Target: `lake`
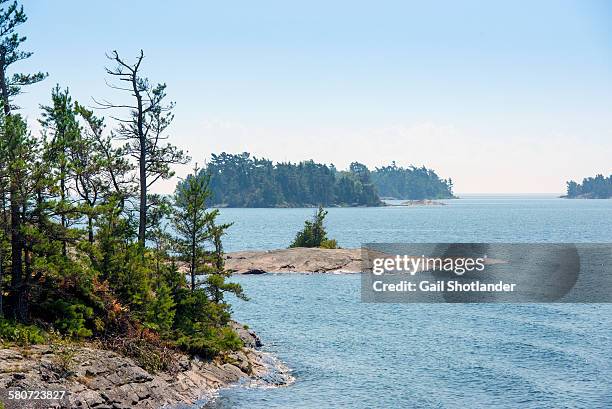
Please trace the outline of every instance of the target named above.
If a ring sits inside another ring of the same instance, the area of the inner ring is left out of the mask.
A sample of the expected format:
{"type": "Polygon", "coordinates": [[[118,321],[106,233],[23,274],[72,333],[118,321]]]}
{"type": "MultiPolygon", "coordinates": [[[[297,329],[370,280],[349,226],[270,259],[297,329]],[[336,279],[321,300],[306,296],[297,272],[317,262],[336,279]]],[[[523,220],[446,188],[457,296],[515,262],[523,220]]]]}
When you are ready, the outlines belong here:
{"type": "MultiPolygon", "coordinates": [[[[261,336],[267,350],[291,367],[295,382],[282,388],[238,387],[225,390],[206,408],[376,408],[380,407],[429,408],[499,407],[504,408],[612,408],[612,304],[365,304],[360,302],[360,278],[356,275],[296,275],[235,276],[252,300],[248,302],[233,301],[236,319],[247,324],[261,336]]],[[[447,206],[330,209],[327,221],[329,235],[345,247],[357,247],[366,242],[612,242],[612,200],[568,200],[542,196],[471,196],[460,200],[444,201],[447,206]]],[[[226,251],[286,247],[314,209],[221,209],[222,219],[235,222],[226,239],[226,251]]]]}
{"type": "MultiPolygon", "coordinates": [[[[509,242],[518,243],[541,242],[612,242],[612,200],[594,200],[562,199],[549,196],[536,195],[532,196],[470,196],[456,200],[441,200],[446,206],[382,207],[368,208],[330,208],[326,223],[329,237],[337,239],[340,247],[353,248],[360,247],[362,243],[375,242],[509,242]]],[[[220,210],[220,220],[234,223],[224,241],[225,251],[285,248],[290,244],[306,218],[312,217],[316,210],[311,208],[265,209],[259,208],[245,209],[228,208],[220,210]]]]}

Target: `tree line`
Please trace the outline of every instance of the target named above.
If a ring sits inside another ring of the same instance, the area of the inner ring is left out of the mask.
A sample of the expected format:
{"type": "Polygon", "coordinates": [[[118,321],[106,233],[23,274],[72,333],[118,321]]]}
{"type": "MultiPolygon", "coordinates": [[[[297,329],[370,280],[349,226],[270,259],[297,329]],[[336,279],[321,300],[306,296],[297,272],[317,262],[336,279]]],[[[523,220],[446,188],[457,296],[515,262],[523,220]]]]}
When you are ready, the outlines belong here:
{"type": "Polygon", "coordinates": [[[348,171],[338,171],[335,167],[308,161],[297,163],[286,162],[274,164],[270,160],[253,157],[248,153],[231,154],[225,153],[213,154],[203,171],[209,174],[211,179],[212,204],[219,206],[238,207],[289,207],[322,205],[377,206],[380,202],[370,177],[370,173],[364,165],[354,162],[348,171]]]}
{"type": "Polygon", "coordinates": [[[128,102],[97,101],[93,110],[74,100],[68,89],[57,85],[52,89],[50,101],[40,105],[42,135],[32,135],[14,100],[24,88],[44,80],[47,73],[26,74],[13,71],[15,64],[33,55],[21,47],[27,39],[16,31],[28,19],[22,7],[16,1],[0,0],[0,228],[0,340],[10,340],[27,324],[34,324],[46,333],[57,333],[70,338],[96,338],[149,358],[169,346],[206,356],[241,347],[241,341],[230,328],[230,307],[225,298],[227,292],[246,299],[239,285],[225,281],[229,274],[224,268],[222,238],[230,224],[217,224],[218,211],[206,208],[211,194],[208,176],[197,168],[178,184],[172,197],[150,194],[155,182],[174,176],[173,165],[186,163],[190,160],[184,152],[168,142],[167,129],[172,122],[174,104],[167,101],[166,84],[152,82],[142,74],[145,54],[141,51],[131,63],[114,50],[109,56],[108,85],[128,102]],[[115,124],[110,130],[95,110],[110,110],[115,124]],[[150,347],[144,349],[131,343],[144,343],[150,347]],[[174,228],[167,229],[169,219],[174,228]]]}
{"type": "Polygon", "coordinates": [[[409,200],[436,199],[444,199],[453,198],[453,184],[452,179],[441,179],[434,171],[423,166],[418,168],[413,166],[407,168],[399,167],[393,161],[391,165],[377,168],[372,173],[372,179],[381,197],[386,197],[409,200]]]}
{"type": "Polygon", "coordinates": [[[567,198],[586,198],[601,199],[612,198],[612,174],[607,178],[600,174],[599,174],[594,177],[590,177],[584,178],[581,184],[574,181],[567,182],[567,198]]]}
{"type": "Polygon", "coordinates": [[[351,163],[348,170],[339,172],[334,165],[319,164],[311,160],[297,163],[283,162],[274,164],[271,160],[253,157],[250,153],[232,154],[224,152],[220,154],[213,154],[203,171],[211,175],[212,205],[232,207],[270,207],[333,206],[378,206],[382,204],[379,196],[406,199],[435,199],[452,197],[452,180],[442,180],[431,170],[424,168],[402,168],[395,165],[376,169],[372,172],[363,164],[356,162],[351,163]]]}

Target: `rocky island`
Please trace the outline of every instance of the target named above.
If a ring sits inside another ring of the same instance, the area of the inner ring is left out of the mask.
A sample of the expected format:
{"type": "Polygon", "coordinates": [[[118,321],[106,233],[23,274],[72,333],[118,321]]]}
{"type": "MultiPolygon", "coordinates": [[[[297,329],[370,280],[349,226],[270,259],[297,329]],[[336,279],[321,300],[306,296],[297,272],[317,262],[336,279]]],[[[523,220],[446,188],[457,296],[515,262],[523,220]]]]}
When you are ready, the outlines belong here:
{"type": "Polygon", "coordinates": [[[398,205],[391,205],[394,206],[409,206],[407,207],[416,206],[445,206],[446,204],[442,202],[438,201],[430,200],[422,199],[424,200],[410,200],[403,202],[398,205]]]}
{"type": "Polygon", "coordinates": [[[298,247],[296,248],[282,249],[263,251],[243,251],[228,253],[225,260],[226,268],[236,274],[288,273],[359,273],[361,269],[361,249],[331,249],[298,247]]]}

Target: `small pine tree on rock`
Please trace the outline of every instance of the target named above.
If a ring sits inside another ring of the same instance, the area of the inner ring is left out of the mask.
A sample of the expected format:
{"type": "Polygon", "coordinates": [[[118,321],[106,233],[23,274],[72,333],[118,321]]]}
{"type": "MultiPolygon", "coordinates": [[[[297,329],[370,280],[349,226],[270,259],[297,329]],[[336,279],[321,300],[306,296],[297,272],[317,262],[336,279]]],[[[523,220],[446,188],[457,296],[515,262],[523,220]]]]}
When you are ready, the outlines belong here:
{"type": "Polygon", "coordinates": [[[336,240],[329,240],[324,226],[324,220],[328,212],[320,205],[312,220],[306,220],[304,226],[303,230],[298,232],[293,242],[289,247],[291,248],[300,247],[305,247],[312,248],[316,247],[332,249],[337,248],[337,244],[336,240]]]}

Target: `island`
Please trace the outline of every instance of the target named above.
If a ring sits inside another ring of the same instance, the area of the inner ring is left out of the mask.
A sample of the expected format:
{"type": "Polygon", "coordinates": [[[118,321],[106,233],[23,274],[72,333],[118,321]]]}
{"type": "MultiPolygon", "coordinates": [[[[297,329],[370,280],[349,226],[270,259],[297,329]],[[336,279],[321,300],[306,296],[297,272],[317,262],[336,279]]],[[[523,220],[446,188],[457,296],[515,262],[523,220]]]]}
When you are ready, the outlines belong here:
{"type": "MultiPolygon", "coordinates": [[[[288,273],[317,274],[360,274],[365,271],[367,266],[362,261],[369,261],[372,257],[393,259],[397,256],[392,252],[388,253],[373,249],[336,249],[296,247],[285,249],[280,249],[257,251],[259,250],[250,250],[227,253],[225,257],[226,267],[235,274],[254,275],[269,273],[275,274],[288,273]]],[[[488,258],[484,261],[484,265],[507,263],[506,259],[488,258]]],[[[407,256],[416,259],[422,256],[407,256]]],[[[418,271],[425,271],[425,268],[419,268],[418,271]]]]}
{"type": "Polygon", "coordinates": [[[445,206],[446,204],[442,202],[438,201],[430,200],[411,200],[400,203],[401,204],[391,205],[392,206],[405,206],[409,207],[418,206],[445,206]]]}
{"type": "Polygon", "coordinates": [[[454,198],[452,179],[441,179],[433,170],[422,167],[398,167],[394,161],[391,165],[371,170],[364,164],[357,162],[352,162],[347,170],[338,170],[333,164],[329,165],[318,163],[311,160],[294,163],[289,162],[273,163],[270,159],[252,157],[250,153],[232,154],[224,152],[220,154],[213,154],[201,172],[209,175],[212,194],[209,205],[216,207],[314,207],[321,205],[328,207],[369,206],[384,206],[383,197],[405,200],[425,200],[454,198]]]}
{"type": "Polygon", "coordinates": [[[361,262],[361,249],[336,249],[296,247],[285,249],[279,249],[264,251],[239,251],[226,254],[225,264],[227,269],[236,274],[290,273],[360,273],[362,269],[361,262]]]}
{"type": "Polygon", "coordinates": [[[601,174],[599,174],[594,177],[588,177],[583,179],[582,183],[578,183],[574,181],[567,182],[567,194],[563,198],[580,199],[607,199],[612,198],[612,175],[605,177],[601,174]]]}

